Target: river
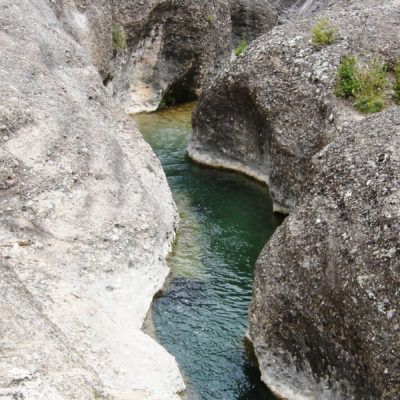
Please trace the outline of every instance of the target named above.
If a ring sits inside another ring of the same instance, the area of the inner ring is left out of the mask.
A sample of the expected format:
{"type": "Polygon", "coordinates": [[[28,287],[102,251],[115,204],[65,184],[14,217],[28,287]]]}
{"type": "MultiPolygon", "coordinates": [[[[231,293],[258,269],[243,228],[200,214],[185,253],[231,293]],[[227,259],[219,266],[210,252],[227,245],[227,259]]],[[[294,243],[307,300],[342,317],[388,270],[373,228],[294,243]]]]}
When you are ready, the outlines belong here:
{"type": "Polygon", "coordinates": [[[164,169],[180,214],[180,226],[173,250],[167,261],[172,271],[164,293],[155,300],[152,309],[152,318],[156,338],[177,360],[187,385],[187,398],[191,400],[270,400],[274,398],[262,383],[257,368],[251,365],[243,338],[246,332],[248,307],[251,299],[254,265],[260,251],[282,220],[272,212],[272,203],[265,186],[236,173],[202,167],[191,162],[186,155],[186,148],[191,130],[190,119],[194,104],[187,104],[153,113],[133,116],[141,131],[160,159],[164,169]]]}

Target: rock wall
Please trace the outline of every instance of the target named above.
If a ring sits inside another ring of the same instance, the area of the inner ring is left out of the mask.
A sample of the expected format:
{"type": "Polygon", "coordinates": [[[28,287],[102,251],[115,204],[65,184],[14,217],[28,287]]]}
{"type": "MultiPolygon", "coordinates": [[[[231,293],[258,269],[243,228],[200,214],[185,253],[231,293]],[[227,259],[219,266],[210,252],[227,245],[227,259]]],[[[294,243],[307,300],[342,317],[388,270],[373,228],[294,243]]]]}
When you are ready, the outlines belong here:
{"type": "Polygon", "coordinates": [[[229,62],[231,51],[231,30],[228,3],[224,0],[199,2],[191,0],[135,1],[118,0],[113,2],[114,22],[125,31],[127,42],[127,49],[119,54],[114,63],[112,75],[113,79],[108,83],[116,98],[123,106],[127,112],[150,111],[157,109],[163,99],[168,103],[191,100],[197,96],[206,81],[229,62]]]}
{"type": "Polygon", "coordinates": [[[101,70],[110,48],[109,40],[99,44],[89,40],[101,32],[111,32],[111,23],[107,15],[107,2],[99,2],[96,17],[93,21],[94,5],[64,1],[51,2],[44,0],[2,0],[0,4],[0,92],[2,100],[0,107],[0,339],[1,347],[0,370],[0,397],[35,399],[175,399],[184,386],[176,362],[162,347],[140,330],[154,294],[162,287],[168,271],[164,258],[174,235],[177,217],[171,194],[159,162],[130,119],[120,112],[106,94],[99,74],[93,63],[101,70]]]}
{"type": "MultiPolygon", "coordinates": [[[[113,24],[126,37],[126,48],[115,51],[110,70],[105,79],[110,91],[128,112],[153,111],[161,104],[171,104],[195,99],[209,82],[230,63],[232,50],[242,41],[250,42],[276,25],[289,9],[298,5],[295,0],[253,0],[229,1],[225,0],[197,2],[192,0],[142,1],[115,0],[112,4],[113,24]]],[[[101,32],[97,24],[95,32],[101,32]]]]}
{"type": "Polygon", "coordinates": [[[400,349],[400,252],[398,235],[400,224],[400,156],[400,110],[399,107],[367,119],[345,130],[340,138],[336,139],[314,158],[312,168],[314,177],[308,185],[299,204],[269,242],[258,259],[252,305],[250,311],[250,333],[260,365],[263,379],[274,392],[286,399],[354,399],[358,400],[397,399],[400,392],[400,361],[398,356],[400,349]]]}
{"type": "Polygon", "coordinates": [[[230,68],[203,91],[193,117],[193,136],[187,152],[194,160],[208,165],[238,170],[269,184],[276,211],[287,212],[295,207],[302,186],[309,175],[310,159],[345,127],[364,117],[354,112],[350,103],[336,98],[334,91],[337,66],[344,55],[356,54],[365,59],[380,57],[393,66],[400,52],[397,28],[397,16],[398,4],[394,1],[377,5],[371,2],[348,1],[338,2],[334,5],[324,4],[326,9],[315,17],[289,22],[274,29],[253,42],[245,54],[232,64],[230,68]],[[316,21],[327,17],[338,32],[337,40],[331,47],[315,48],[311,42],[311,30],[316,21]],[[368,31],[364,28],[368,20],[368,31]]]}

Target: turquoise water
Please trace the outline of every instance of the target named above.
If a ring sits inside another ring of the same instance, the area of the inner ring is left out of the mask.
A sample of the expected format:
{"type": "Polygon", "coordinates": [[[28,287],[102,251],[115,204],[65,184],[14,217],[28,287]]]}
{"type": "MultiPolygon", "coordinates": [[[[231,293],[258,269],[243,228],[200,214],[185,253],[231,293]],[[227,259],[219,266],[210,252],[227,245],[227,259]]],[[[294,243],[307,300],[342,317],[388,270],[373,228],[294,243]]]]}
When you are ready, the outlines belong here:
{"type": "Polygon", "coordinates": [[[161,160],[180,213],[180,227],[173,251],[168,260],[172,272],[164,294],[153,303],[152,314],[157,339],[177,359],[187,385],[187,398],[191,400],[257,400],[274,399],[260,381],[258,371],[249,362],[243,339],[246,331],[248,306],[251,298],[254,265],[260,251],[281,221],[272,211],[272,204],[265,187],[241,175],[224,171],[201,167],[192,163],[187,157],[185,150],[191,130],[190,120],[193,104],[186,105],[150,114],[135,116],[140,129],[161,160]]]}

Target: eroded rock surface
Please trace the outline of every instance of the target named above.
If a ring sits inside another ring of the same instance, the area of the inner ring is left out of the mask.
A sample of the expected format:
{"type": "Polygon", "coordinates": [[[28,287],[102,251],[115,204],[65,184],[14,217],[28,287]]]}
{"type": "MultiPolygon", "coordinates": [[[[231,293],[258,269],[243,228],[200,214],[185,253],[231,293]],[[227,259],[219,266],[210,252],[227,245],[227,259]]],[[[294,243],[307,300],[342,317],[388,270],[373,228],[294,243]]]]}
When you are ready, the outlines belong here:
{"type": "Polygon", "coordinates": [[[314,158],[312,166],[314,177],[309,183],[300,203],[275,234],[262,253],[257,264],[255,285],[250,313],[250,333],[260,364],[263,380],[278,394],[286,399],[379,399],[396,400],[400,391],[400,258],[399,236],[400,222],[400,108],[395,109],[369,118],[345,130],[340,138],[335,140],[314,158]]]}
{"type": "Polygon", "coordinates": [[[116,98],[128,112],[151,111],[156,110],[163,99],[168,102],[192,100],[197,96],[206,81],[229,62],[231,51],[231,28],[228,4],[226,0],[208,1],[179,0],[155,1],[134,1],[118,0],[113,2],[114,22],[124,30],[127,42],[127,49],[116,58],[112,71],[113,78],[109,84],[116,98]]]}
{"type": "Polygon", "coordinates": [[[0,93],[2,101],[0,110],[0,397],[32,399],[174,399],[184,387],[176,362],[162,347],[140,330],[154,294],[162,287],[168,271],[164,259],[174,234],[176,212],[165,177],[159,162],[130,119],[121,113],[106,95],[101,78],[93,63],[100,69],[106,57],[108,44],[95,46],[90,40],[92,26],[98,26],[99,32],[112,24],[101,19],[105,9],[100,5],[98,19],[92,20],[93,8],[76,7],[69,2],[38,0],[2,0],[0,4],[0,93]]]}
{"type": "Polygon", "coordinates": [[[380,58],[393,66],[400,53],[400,45],[398,39],[398,13],[400,9],[398,1],[389,1],[382,3],[358,1],[321,2],[323,10],[318,13],[317,2],[306,2],[296,8],[301,15],[318,14],[304,19],[298,17],[276,28],[254,41],[245,53],[224,73],[202,92],[193,117],[193,135],[188,150],[190,156],[200,163],[237,170],[268,183],[276,210],[286,212],[294,208],[303,185],[309,175],[312,157],[347,126],[364,117],[353,111],[351,103],[335,97],[334,90],[337,66],[344,55],[355,54],[364,59],[380,58]],[[311,28],[320,18],[328,18],[338,32],[336,42],[330,46],[318,48],[311,44],[311,28]]]}
{"type": "MultiPolygon", "coordinates": [[[[94,54],[101,62],[98,62],[106,85],[117,100],[128,112],[153,111],[163,104],[169,105],[197,98],[203,88],[213,77],[227,66],[231,59],[232,50],[242,41],[248,43],[269,30],[299,8],[305,1],[285,0],[252,0],[230,1],[226,0],[210,1],[176,0],[138,1],[117,0],[112,3],[112,20],[103,17],[102,12],[109,9],[109,3],[104,0],[98,9],[85,0],[79,0],[80,7],[85,9],[86,14],[93,13],[91,34],[85,38],[95,49],[94,54]],[[110,50],[109,38],[102,37],[107,30],[105,22],[110,23],[124,41],[124,48],[110,50]],[[104,39],[100,48],[96,48],[96,36],[104,39]],[[108,57],[108,67],[102,63],[108,57]]],[[[303,10],[305,15],[313,7],[309,6],[303,10]]]]}

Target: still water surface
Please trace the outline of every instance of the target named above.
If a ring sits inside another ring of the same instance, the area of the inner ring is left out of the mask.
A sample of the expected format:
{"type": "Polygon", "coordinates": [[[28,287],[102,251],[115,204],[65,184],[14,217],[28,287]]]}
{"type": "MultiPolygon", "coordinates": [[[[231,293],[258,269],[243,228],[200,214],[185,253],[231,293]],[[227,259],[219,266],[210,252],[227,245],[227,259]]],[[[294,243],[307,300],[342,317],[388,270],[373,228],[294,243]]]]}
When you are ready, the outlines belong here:
{"type": "Polygon", "coordinates": [[[191,130],[190,121],[193,103],[153,113],[134,116],[145,138],[161,160],[180,214],[180,226],[176,242],[168,261],[171,271],[169,283],[163,295],[154,302],[152,313],[156,336],[161,344],[176,357],[188,386],[187,397],[191,400],[269,400],[273,399],[261,382],[257,371],[249,362],[243,340],[246,331],[248,307],[251,298],[254,264],[262,248],[282,220],[272,212],[272,204],[265,187],[239,174],[206,168],[194,164],[187,158],[185,150],[191,130]]]}

